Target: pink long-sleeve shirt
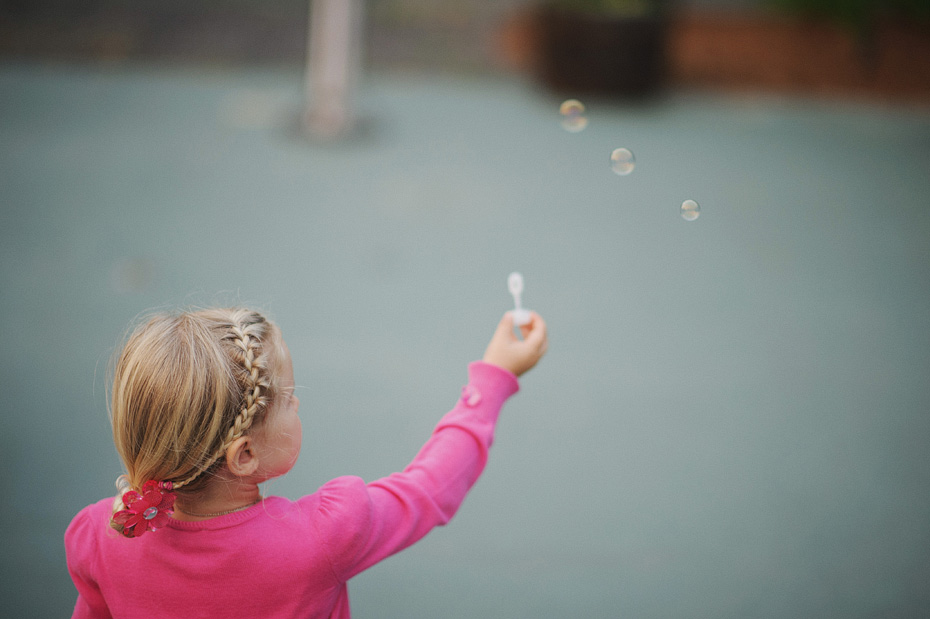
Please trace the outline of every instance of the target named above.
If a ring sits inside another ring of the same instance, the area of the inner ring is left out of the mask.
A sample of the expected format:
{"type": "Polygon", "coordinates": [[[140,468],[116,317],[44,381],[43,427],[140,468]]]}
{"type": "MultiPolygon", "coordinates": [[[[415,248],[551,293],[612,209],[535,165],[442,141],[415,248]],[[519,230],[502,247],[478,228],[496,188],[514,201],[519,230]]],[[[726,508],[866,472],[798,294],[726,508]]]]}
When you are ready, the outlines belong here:
{"type": "Polygon", "coordinates": [[[79,593],[73,618],[221,617],[226,616],[275,618],[350,617],[347,580],[391,555],[415,543],[436,526],[448,523],[484,468],[501,406],[519,388],[515,375],[493,365],[477,362],[469,364],[469,382],[456,406],[444,416],[424,446],[405,470],[367,484],[357,476],[333,479],[312,494],[295,501],[273,496],[243,511],[198,522],[171,520],[166,527],[134,539],[124,538],[109,527],[112,497],[88,506],[73,519],[65,534],[68,568],[79,593]]]}

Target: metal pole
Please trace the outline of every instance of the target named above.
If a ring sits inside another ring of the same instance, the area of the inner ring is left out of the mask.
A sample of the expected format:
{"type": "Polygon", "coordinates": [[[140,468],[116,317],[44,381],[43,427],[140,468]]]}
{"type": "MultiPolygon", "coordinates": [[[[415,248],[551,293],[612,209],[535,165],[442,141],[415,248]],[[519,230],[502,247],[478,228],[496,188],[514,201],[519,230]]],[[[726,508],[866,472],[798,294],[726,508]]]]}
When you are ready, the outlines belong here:
{"type": "Polygon", "coordinates": [[[310,0],[309,36],[306,82],[306,105],[302,119],[304,131],[310,136],[319,139],[335,139],[351,131],[356,122],[353,97],[361,71],[361,53],[364,0],[310,0]]]}

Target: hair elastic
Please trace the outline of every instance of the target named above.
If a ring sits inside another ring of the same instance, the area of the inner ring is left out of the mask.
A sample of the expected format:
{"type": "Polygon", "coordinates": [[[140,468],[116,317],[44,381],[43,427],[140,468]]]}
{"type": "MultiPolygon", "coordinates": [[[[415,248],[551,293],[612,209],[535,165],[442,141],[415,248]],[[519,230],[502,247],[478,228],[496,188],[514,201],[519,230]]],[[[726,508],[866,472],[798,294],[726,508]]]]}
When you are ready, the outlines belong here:
{"type": "Polygon", "coordinates": [[[159,481],[149,480],[143,485],[141,493],[131,490],[122,495],[122,502],[126,508],[113,514],[113,521],[122,526],[122,535],[132,538],[138,537],[147,531],[153,531],[166,525],[174,510],[173,506],[177,495],[172,492],[173,484],[169,481],[159,481]]]}

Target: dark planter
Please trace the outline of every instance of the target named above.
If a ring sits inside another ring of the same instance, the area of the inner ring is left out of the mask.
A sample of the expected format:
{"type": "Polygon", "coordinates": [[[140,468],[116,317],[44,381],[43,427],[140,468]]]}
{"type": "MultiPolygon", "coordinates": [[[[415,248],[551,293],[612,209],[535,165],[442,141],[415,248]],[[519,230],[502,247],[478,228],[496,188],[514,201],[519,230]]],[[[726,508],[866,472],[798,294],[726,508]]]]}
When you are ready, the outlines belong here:
{"type": "Polygon", "coordinates": [[[658,93],[664,81],[667,19],[663,14],[624,17],[568,10],[545,6],[538,11],[539,57],[538,74],[540,79],[548,88],[561,93],[581,93],[639,97],[658,93]]]}

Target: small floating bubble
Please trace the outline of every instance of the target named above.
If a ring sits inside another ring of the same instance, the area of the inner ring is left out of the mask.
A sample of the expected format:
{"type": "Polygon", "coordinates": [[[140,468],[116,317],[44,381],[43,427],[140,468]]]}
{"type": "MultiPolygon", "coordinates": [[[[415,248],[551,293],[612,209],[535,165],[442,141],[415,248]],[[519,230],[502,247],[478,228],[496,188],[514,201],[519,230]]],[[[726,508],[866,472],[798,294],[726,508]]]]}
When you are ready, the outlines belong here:
{"type": "Polygon", "coordinates": [[[611,168],[615,174],[623,176],[630,174],[633,170],[635,166],[635,157],[631,151],[625,148],[618,148],[611,152],[610,158],[611,168]]]}
{"type": "Polygon", "coordinates": [[[563,102],[560,106],[560,112],[563,116],[572,115],[579,115],[585,113],[585,106],[578,99],[570,99],[563,102]]]}
{"type": "Polygon", "coordinates": [[[571,133],[577,133],[582,131],[587,127],[588,121],[586,117],[581,116],[579,117],[564,118],[561,123],[563,129],[571,133]]]}
{"type": "Polygon", "coordinates": [[[688,199],[683,202],[681,206],[681,217],[687,221],[694,221],[700,216],[700,206],[696,201],[688,199]]]}
{"type": "Polygon", "coordinates": [[[585,106],[579,101],[575,99],[570,99],[563,102],[560,106],[559,110],[562,117],[561,126],[567,131],[574,133],[580,132],[586,128],[588,121],[585,115],[585,106]]]}

